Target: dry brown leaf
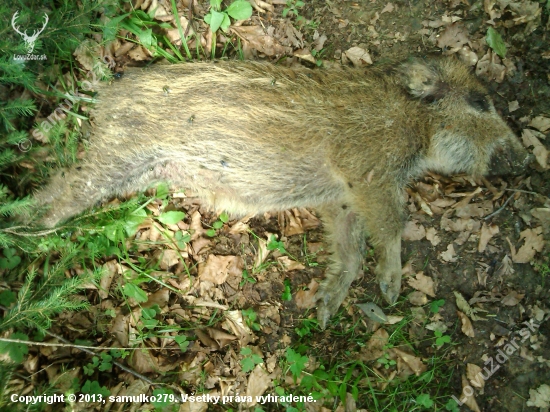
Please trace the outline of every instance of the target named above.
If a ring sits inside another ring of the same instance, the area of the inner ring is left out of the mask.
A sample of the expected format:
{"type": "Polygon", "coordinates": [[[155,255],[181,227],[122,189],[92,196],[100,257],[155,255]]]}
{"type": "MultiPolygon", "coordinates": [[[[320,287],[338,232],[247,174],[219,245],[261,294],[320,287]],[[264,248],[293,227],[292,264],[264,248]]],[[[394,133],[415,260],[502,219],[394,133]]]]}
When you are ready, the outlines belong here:
{"type": "Polygon", "coordinates": [[[496,275],[503,277],[506,277],[513,274],[515,271],[513,268],[513,263],[511,258],[507,255],[505,255],[502,261],[496,271],[496,275]]]}
{"type": "Polygon", "coordinates": [[[305,232],[300,219],[295,212],[287,210],[283,212],[284,216],[283,218],[285,222],[284,227],[283,234],[288,237],[297,234],[301,234],[305,232]]]}
{"type": "Polygon", "coordinates": [[[148,300],[142,306],[146,308],[149,308],[157,304],[161,309],[167,305],[169,298],[170,291],[166,288],[163,288],[153,293],[148,296],[148,300]]]}
{"type": "Polygon", "coordinates": [[[449,55],[453,54],[457,52],[465,45],[469,43],[468,34],[467,30],[462,22],[457,22],[448,26],[438,37],[436,43],[437,47],[443,49],[443,55],[449,55]]]}
{"type": "Polygon", "coordinates": [[[101,56],[101,46],[95,40],[87,39],[82,41],[79,45],[75,50],[73,54],[75,58],[81,65],[85,70],[92,71],[95,65],[100,60],[101,56]]]}
{"type": "Polygon", "coordinates": [[[138,61],[144,61],[148,60],[152,57],[151,52],[150,52],[145,48],[139,45],[135,47],[128,52],[128,56],[133,60],[138,61]]]}
{"type": "Polygon", "coordinates": [[[385,13],[389,13],[393,11],[395,8],[395,6],[391,3],[387,3],[380,13],[381,14],[385,13]]]}
{"type": "Polygon", "coordinates": [[[191,244],[191,249],[193,257],[199,260],[198,255],[206,253],[209,249],[209,247],[212,243],[212,239],[204,237],[198,237],[198,238],[192,241],[191,244]]]}
{"type": "Polygon", "coordinates": [[[386,317],[387,319],[385,323],[383,324],[390,325],[398,323],[404,319],[404,317],[403,316],[387,315],[386,317]]]}
{"type": "Polygon", "coordinates": [[[420,291],[414,291],[408,295],[409,302],[413,305],[418,306],[422,306],[428,303],[428,299],[425,293],[424,293],[420,291]]]}
{"type": "Polygon", "coordinates": [[[361,350],[359,356],[361,360],[366,361],[370,361],[375,360],[380,358],[384,355],[386,346],[389,340],[389,335],[385,329],[380,328],[373,334],[367,343],[361,350]]]}
{"type": "Polygon", "coordinates": [[[499,233],[499,228],[497,225],[491,224],[493,225],[488,225],[484,222],[482,227],[481,230],[478,247],[478,252],[484,252],[490,239],[495,235],[499,233]]]}
{"type": "Polygon", "coordinates": [[[367,50],[361,48],[356,46],[349,49],[343,53],[352,63],[356,67],[360,67],[373,64],[372,58],[371,57],[367,50]]]}
{"type": "Polygon", "coordinates": [[[304,60],[310,63],[315,64],[316,60],[309,49],[310,48],[302,48],[304,49],[299,49],[295,51],[294,50],[293,56],[297,57],[302,60],[304,60]]]}
{"type": "Polygon", "coordinates": [[[511,242],[508,237],[506,238],[511,249],[512,261],[516,263],[528,263],[532,261],[537,252],[541,252],[544,246],[544,241],[542,233],[542,227],[540,226],[533,229],[526,229],[520,233],[520,240],[524,239],[524,243],[517,252],[514,246],[511,242]]]}
{"type": "Polygon", "coordinates": [[[402,235],[403,240],[413,241],[417,241],[423,239],[426,235],[426,230],[423,225],[416,220],[407,221],[404,229],[402,235]]]}
{"type": "Polygon", "coordinates": [[[189,229],[190,229],[191,235],[191,241],[192,241],[196,239],[202,235],[206,230],[202,227],[201,219],[202,217],[198,210],[195,210],[191,215],[191,221],[189,229]]]}
{"type": "Polygon", "coordinates": [[[518,292],[514,291],[510,291],[507,295],[502,298],[501,303],[506,306],[515,306],[522,300],[525,295],[526,294],[519,294],[518,292]]]}
{"type": "Polygon", "coordinates": [[[256,269],[258,268],[264,263],[268,256],[270,252],[267,248],[267,243],[272,235],[271,233],[267,232],[266,231],[266,236],[267,240],[259,238],[258,239],[258,248],[254,261],[254,268],[256,269]]]}
{"type": "MultiPolygon", "coordinates": [[[[179,28],[175,28],[166,30],[166,35],[172,44],[179,46],[182,44],[181,39],[179,28]]],[[[196,35],[191,24],[189,27],[189,23],[186,17],[180,15],[180,20],[183,34],[187,31],[188,35],[196,35]]]]}
{"type": "Polygon", "coordinates": [[[535,128],[540,131],[540,132],[545,133],[550,130],[550,117],[538,116],[534,118],[533,118],[530,123],[529,122],[528,126],[535,128]]]}
{"type": "Polygon", "coordinates": [[[153,356],[152,351],[146,350],[142,351],[138,350],[133,351],[133,356],[129,357],[127,361],[132,368],[137,372],[142,374],[155,372],[159,372],[159,365],[157,357],[153,356]]]}
{"type": "Polygon", "coordinates": [[[261,26],[241,26],[237,27],[233,26],[229,29],[234,32],[237,36],[241,38],[243,47],[243,52],[247,55],[251,55],[254,50],[269,56],[278,56],[287,54],[292,55],[292,48],[283,46],[272,36],[266,34],[261,26]]]}
{"type": "Polygon", "coordinates": [[[453,243],[450,243],[448,246],[446,251],[439,253],[439,256],[443,261],[448,262],[454,262],[458,259],[454,256],[456,256],[456,253],[454,249],[453,243]]]}
{"type": "Polygon", "coordinates": [[[430,202],[430,206],[435,206],[441,208],[446,208],[450,206],[452,206],[458,202],[454,199],[445,197],[440,197],[430,202]]]}
{"type": "Polygon", "coordinates": [[[106,299],[109,295],[109,290],[113,279],[116,274],[120,274],[120,266],[116,260],[111,260],[106,262],[103,266],[103,274],[100,280],[100,283],[98,293],[101,298],[106,299]]]}
{"type": "Polygon", "coordinates": [[[506,72],[505,66],[501,64],[501,60],[490,48],[487,53],[478,61],[476,68],[476,73],[478,76],[487,78],[489,80],[494,80],[498,83],[501,83],[504,79],[506,72]]]}
{"type": "Polygon", "coordinates": [[[223,256],[209,255],[207,261],[199,263],[198,270],[199,278],[203,281],[208,281],[218,285],[224,283],[230,275],[240,277],[242,273],[242,258],[235,256],[223,256]]]}
{"type": "Polygon", "coordinates": [[[543,135],[539,132],[534,131],[529,129],[524,129],[521,136],[524,146],[528,148],[533,146],[533,154],[536,159],[538,164],[545,170],[549,168],[549,152],[544,145],[540,142],[539,138],[543,135]]]}
{"type": "Polygon", "coordinates": [[[461,232],[465,231],[474,232],[478,231],[482,225],[477,221],[470,218],[461,218],[454,220],[449,219],[445,216],[441,217],[440,225],[441,229],[448,231],[461,232]]]}
{"type": "Polygon", "coordinates": [[[537,219],[541,222],[543,227],[550,228],[550,208],[535,208],[530,211],[531,215],[537,219]]]}
{"type": "Polygon", "coordinates": [[[256,405],[256,397],[262,396],[267,389],[272,385],[272,381],[264,366],[262,365],[256,365],[255,369],[252,372],[249,377],[247,386],[246,391],[246,395],[252,397],[252,402],[247,403],[247,407],[252,407],[256,405]]]}
{"type": "Polygon", "coordinates": [[[457,205],[455,209],[455,216],[462,218],[483,217],[493,212],[493,204],[491,200],[487,200],[480,203],[469,203],[465,205],[459,205],[463,202],[461,202],[457,205]]]}
{"type": "Polygon", "coordinates": [[[470,305],[462,295],[460,292],[454,291],[454,296],[455,294],[457,308],[474,321],[486,320],[486,319],[477,315],[477,313],[483,312],[487,312],[487,311],[479,308],[475,308],[470,306],[470,305]]]}
{"type": "Polygon", "coordinates": [[[233,341],[237,339],[238,338],[234,335],[226,332],[226,331],[216,328],[207,328],[208,335],[217,342],[220,348],[224,347],[229,344],[233,341]]]}
{"type": "Polygon", "coordinates": [[[294,214],[299,217],[302,226],[304,230],[310,230],[319,227],[321,223],[319,219],[309,211],[303,207],[298,209],[293,209],[294,214]]]}
{"type": "Polygon", "coordinates": [[[550,406],[550,386],[547,384],[543,384],[536,389],[530,389],[529,391],[530,399],[526,402],[527,406],[529,406],[541,408],[541,411],[543,410],[542,408],[546,408],[547,411],[550,406]]]}
{"type": "Polygon", "coordinates": [[[461,329],[464,334],[469,337],[475,337],[475,332],[472,324],[469,318],[462,312],[457,310],[457,314],[462,324],[462,325],[461,329]]]}
{"type": "Polygon", "coordinates": [[[316,302],[315,295],[318,289],[319,285],[316,281],[312,279],[308,285],[306,289],[301,289],[296,292],[295,297],[295,302],[297,307],[301,309],[307,309],[312,308],[316,306],[316,302]]]}
{"type": "Polygon", "coordinates": [[[468,363],[466,367],[466,377],[470,382],[472,386],[481,389],[483,389],[485,385],[485,381],[482,376],[482,368],[474,364],[468,363]]]}
{"type": "Polygon", "coordinates": [[[431,227],[427,229],[426,230],[426,239],[430,241],[433,246],[437,246],[441,241],[441,238],[437,235],[437,231],[435,228],[431,227]]]}
{"type": "Polygon", "coordinates": [[[515,101],[508,102],[508,111],[511,112],[518,110],[520,108],[519,103],[517,100],[513,100],[515,101]]]}
{"type": "Polygon", "coordinates": [[[301,270],[305,269],[305,266],[299,262],[292,260],[287,256],[282,256],[278,258],[277,257],[277,261],[283,266],[286,271],[301,270]]]}
{"type": "Polygon", "coordinates": [[[248,217],[237,222],[233,225],[231,227],[229,231],[230,234],[239,234],[248,233],[250,229],[250,227],[246,222],[248,219],[248,217]]]}
{"type": "Polygon", "coordinates": [[[130,315],[123,315],[119,313],[115,318],[110,329],[111,334],[115,337],[120,344],[120,346],[127,347],[129,343],[129,331],[130,315]]]}
{"type": "Polygon", "coordinates": [[[415,278],[409,278],[408,283],[411,287],[428,295],[435,298],[434,284],[433,279],[428,276],[424,275],[422,271],[417,273],[415,278]]]}
{"type": "Polygon", "coordinates": [[[418,376],[427,370],[426,365],[422,363],[421,359],[411,354],[405,352],[397,348],[391,348],[390,351],[392,352],[408,366],[416,376],[418,376]]]}
{"type": "MultiPolygon", "coordinates": [[[[472,392],[471,396],[465,396],[460,399],[460,401],[470,408],[473,412],[481,412],[481,411],[476,401],[475,397],[473,393],[473,389],[472,392]]],[[[463,393],[465,393],[465,389],[469,386],[471,390],[471,388],[467,379],[463,374],[462,377],[462,381],[463,393]]],[[[467,391],[470,392],[470,390],[467,391]]]]}

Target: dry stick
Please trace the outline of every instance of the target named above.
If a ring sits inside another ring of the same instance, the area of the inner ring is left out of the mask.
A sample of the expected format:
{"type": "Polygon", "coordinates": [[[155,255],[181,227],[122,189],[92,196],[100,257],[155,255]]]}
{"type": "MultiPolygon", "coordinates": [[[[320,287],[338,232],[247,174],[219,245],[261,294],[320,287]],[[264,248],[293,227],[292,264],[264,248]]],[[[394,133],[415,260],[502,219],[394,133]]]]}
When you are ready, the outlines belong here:
{"type": "MultiPolygon", "coordinates": [[[[144,376],[116,361],[112,361],[113,364],[117,366],[121,369],[144,381],[150,385],[155,386],[163,386],[163,384],[156,383],[144,376]]],[[[62,337],[53,333],[46,331],[47,334],[58,339],[66,344],[71,345],[69,341],[62,337]]],[[[76,348],[94,356],[97,354],[93,351],[88,349],[81,346],[74,345],[76,348]]]]}
{"type": "Polygon", "coordinates": [[[498,214],[503,211],[514,196],[513,195],[509,197],[501,207],[494,212],[487,216],[483,218],[483,220],[487,220],[498,214]]]}
{"type": "MultiPolygon", "coordinates": [[[[92,349],[96,351],[113,350],[179,350],[181,349],[177,347],[142,347],[144,348],[137,347],[133,348],[121,347],[103,347],[80,345],[69,343],[51,343],[30,341],[17,339],[5,338],[0,338],[0,342],[5,342],[18,343],[25,344],[31,346],[59,347],[68,347],[80,349],[84,350],[88,349],[92,349]]],[[[52,333],[47,332],[52,336],[64,341],[65,342],[69,342],[59,336],[52,333]]]]}
{"type": "MultiPolygon", "coordinates": [[[[54,343],[36,342],[16,339],[0,338],[0,341],[16,343],[20,343],[28,345],[56,347],[70,347],[75,348],[94,356],[97,354],[95,351],[116,349],[121,350],[140,350],[147,349],[145,350],[164,349],[180,349],[178,348],[128,348],[106,347],[98,347],[79,345],[72,344],[64,338],[56,334],[46,331],[47,334],[65,343],[54,343]]],[[[155,383],[143,375],[116,361],[112,361],[112,363],[124,371],[127,372],[153,386],[168,386],[173,387],[172,385],[161,383],[155,383]]],[[[176,389],[180,392],[182,390],[176,389]]]]}
{"type": "Polygon", "coordinates": [[[525,193],[535,195],[540,195],[539,193],[531,191],[524,190],[518,189],[504,189],[507,191],[517,192],[521,193],[525,193]]]}

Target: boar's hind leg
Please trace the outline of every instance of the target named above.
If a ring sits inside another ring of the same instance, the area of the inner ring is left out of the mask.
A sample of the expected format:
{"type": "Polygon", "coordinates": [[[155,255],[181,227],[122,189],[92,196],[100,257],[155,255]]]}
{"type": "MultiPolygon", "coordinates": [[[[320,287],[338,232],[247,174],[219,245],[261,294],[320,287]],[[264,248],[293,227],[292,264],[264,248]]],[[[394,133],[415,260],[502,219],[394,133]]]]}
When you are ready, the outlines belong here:
{"type": "Polygon", "coordinates": [[[155,160],[134,157],[98,156],[92,154],[91,159],[67,171],[57,173],[45,188],[41,189],[34,197],[34,201],[37,208],[47,208],[47,212],[37,220],[40,226],[53,227],[99,202],[121,194],[145,189],[156,181],[163,180],[162,172],[159,172],[160,167],[155,160]]]}
{"type": "Polygon", "coordinates": [[[347,295],[350,285],[356,277],[361,267],[366,238],[364,222],[349,208],[340,204],[320,208],[321,215],[328,238],[332,261],[316,296],[318,303],[318,310],[317,315],[320,326],[324,329],[330,317],[334,315],[347,295]]]}

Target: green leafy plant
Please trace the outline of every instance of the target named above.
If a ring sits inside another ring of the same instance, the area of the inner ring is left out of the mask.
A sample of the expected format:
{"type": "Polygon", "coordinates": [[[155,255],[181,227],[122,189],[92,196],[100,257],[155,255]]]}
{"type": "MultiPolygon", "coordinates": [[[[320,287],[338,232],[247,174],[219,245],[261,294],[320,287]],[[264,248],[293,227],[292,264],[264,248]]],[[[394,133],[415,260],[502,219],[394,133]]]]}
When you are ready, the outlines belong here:
{"type": "Polygon", "coordinates": [[[501,36],[496,30],[491,27],[487,29],[486,41],[489,46],[499,57],[504,58],[507,52],[505,44],[501,36]]]}
{"type": "Polygon", "coordinates": [[[93,381],[87,380],[84,384],[81,389],[81,392],[85,394],[96,395],[100,395],[104,397],[105,398],[109,396],[111,392],[104,386],[101,386],[98,381],[93,381]]]}
{"type": "Polygon", "coordinates": [[[101,352],[99,356],[92,356],[92,362],[87,364],[83,366],[83,370],[86,375],[90,376],[94,373],[96,369],[100,371],[110,371],[112,368],[112,360],[113,356],[105,352],[101,352]]]}
{"type": "Polygon", "coordinates": [[[5,248],[4,247],[3,252],[4,257],[0,259],[0,269],[6,269],[10,270],[13,269],[19,265],[21,261],[20,257],[16,255],[16,249],[12,248],[5,248]]]}
{"type": "Polygon", "coordinates": [[[157,219],[162,223],[168,225],[174,225],[176,224],[185,218],[185,214],[184,212],[176,211],[168,211],[160,214],[157,219]]]}
{"type": "Polygon", "coordinates": [[[391,367],[396,365],[396,361],[390,358],[388,353],[384,353],[383,357],[378,359],[377,358],[377,362],[383,365],[385,369],[389,369],[391,367]]]}
{"type": "Polygon", "coordinates": [[[287,17],[288,13],[296,17],[296,21],[299,22],[305,19],[303,18],[304,17],[299,15],[298,9],[303,7],[305,5],[304,1],[300,0],[287,0],[286,5],[283,9],[283,17],[287,17]]]}
{"type": "Polygon", "coordinates": [[[242,287],[246,284],[248,283],[253,284],[257,282],[257,280],[251,275],[250,275],[246,269],[243,269],[242,274],[242,279],[239,284],[240,287],[242,287]]]}
{"type": "Polygon", "coordinates": [[[205,233],[209,236],[212,237],[216,235],[216,231],[222,228],[224,224],[228,222],[229,221],[229,217],[227,213],[223,212],[216,221],[212,224],[212,228],[208,229],[205,233]]]}
{"type": "Polygon", "coordinates": [[[444,345],[446,343],[451,343],[451,337],[447,335],[443,335],[442,331],[436,330],[435,329],[434,334],[436,338],[435,345],[439,347],[444,345]]]}
{"type": "Polygon", "coordinates": [[[132,283],[126,283],[123,287],[123,292],[128,298],[132,298],[136,300],[138,302],[146,302],[147,300],[147,295],[145,291],[144,291],[136,285],[132,283]]]}
{"type": "Polygon", "coordinates": [[[257,318],[257,314],[252,308],[248,308],[250,309],[242,310],[241,312],[246,323],[252,330],[257,331],[261,330],[261,326],[260,324],[256,322],[257,318]]]}
{"type": "Polygon", "coordinates": [[[299,337],[303,338],[304,337],[312,334],[312,330],[316,328],[318,325],[318,321],[315,319],[304,319],[301,324],[300,327],[295,328],[295,331],[299,337]]]}
{"type": "Polygon", "coordinates": [[[140,316],[141,325],[138,325],[138,328],[154,329],[160,322],[154,318],[160,313],[160,309],[157,304],[152,307],[150,308],[143,308],[142,311],[141,318],[140,316]]]}
{"type": "Polygon", "coordinates": [[[284,301],[288,301],[292,300],[291,283],[289,279],[285,279],[284,282],[284,288],[281,298],[284,301]]]}
{"type": "MultiPolygon", "coordinates": [[[[0,341],[0,353],[7,353],[10,357],[12,361],[16,363],[20,363],[24,361],[24,357],[28,352],[28,347],[26,344],[17,342],[10,342],[0,341]]],[[[22,333],[17,332],[10,334],[10,339],[14,339],[28,341],[28,336],[22,333]]]]}
{"type": "Polygon", "coordinates": [[[421,394],[416,397],[416,403],[420,406],[426,409],[429,409],[433,407],[434,401],[431,399],[429,394],[421,394]]]}
{"type": "Polygon", "coordinates": [[[439,300],[436,300],[431,302],[430,305],[430,311],[435,314],[436,313],[438,313],[441,307],[444,306],[445,302],[444,298],[439,300]]]}
{"type": "Polygon", "coordinates": [[[286,360],[289,366],[289,369],[293,377],[295,382],[297,381],[305,367],[306,363],[310,360],[307,356],[303,356],[298,353],[291,348],[288,348],[286,352],[286,360]]]}
{"type": "Polygon", "coordinates": [[[251,349],[246,347],[242,347],[240,353],[243,357],[240,362],[241,363],[242,371],[246,373],[254,369],[256,365],[263,363],[262,358],[258,355],[253,353],[251,349]]]}
{"type": "Polygon", "coordinates": [[[282,241],[278,241],[274,235],[271,235],[268,242],[266,246],[269,251],[277,250],[282,254],[286,254],[287,252],[282,241]]]}
{"type": "Polygon", "coordinates": [[[190,343],[185,335],[177,335],[173,337],[175,338],[174,339],[179,346],[182,352],[186,352],[188,347],[190,343]]]}
{"type": "Polygon", "coordinates": [[[204,20],[210,27],[210,29],[214,34],[220,27],[224,32],[227,31],[231,23],[230,21],[230,17],[236,20],[245,20],[251,17],[252,13],[252,7],[250,3],[244,0],[237,0],[233,2],[225,9],[221,11],[221,6],[222,0],[210,0],[210,4],[211,8],[208,14],[205,16],[204,20]]]}

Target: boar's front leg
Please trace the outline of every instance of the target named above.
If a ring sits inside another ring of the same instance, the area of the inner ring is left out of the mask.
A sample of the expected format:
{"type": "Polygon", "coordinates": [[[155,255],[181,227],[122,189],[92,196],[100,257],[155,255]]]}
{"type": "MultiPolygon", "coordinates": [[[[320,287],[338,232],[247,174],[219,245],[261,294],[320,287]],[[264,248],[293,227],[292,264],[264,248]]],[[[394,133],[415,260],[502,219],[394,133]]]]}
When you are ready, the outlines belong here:
{"type": "Polygon", "coordinates": [[[401,259],[401,238],[404,224],[403,211],[403,196],[401,191],[393,185],[385,183],[380,183],[367,188],[366,193],[358,207],[366,222],[367,231],[378,263],[375,270],[382,294],[389,304],[395,303],[400,293],[402,272],[401,259]]]}
{"type": "Polygon", "coordinates": [[[329,247],[332,261],[329,266],[324,279],[316,295],[318,303],[317,315],[320,326],[324,329],[331,316],[335,314],[348,293],[349,287],[358,274],[361,267],[365,246],[366,235],[364,222],[348,205],[332,204],[319,209],[328,238],[329,247]]]}
{"type": "Polygon", "coordinates": [[[364,190],[360,196],[350,196],[356,200],[347,205],[331,205],[320,209],[329,240],[332,254],[332,262],[317,293],[318,305],[318,318],[320,326],[324,328],[330,317],[334,315],[345,298],[351,284],[360,270],[365,248],[365,239],[368,234],[373,245],[378,264],[375,270],[382,294],[388,303],[393,304],[398,298],[401,286],[401,236],[403,227],[402,204],[398,191],[391,191],[375,187],[371,187],[364,190]]]}

